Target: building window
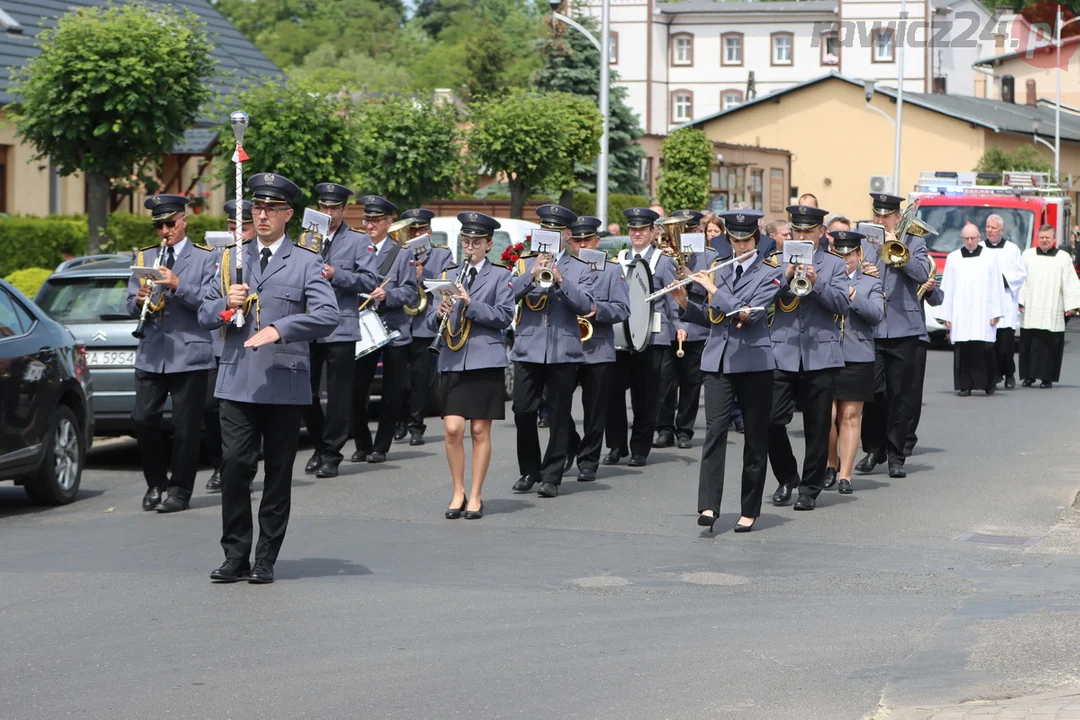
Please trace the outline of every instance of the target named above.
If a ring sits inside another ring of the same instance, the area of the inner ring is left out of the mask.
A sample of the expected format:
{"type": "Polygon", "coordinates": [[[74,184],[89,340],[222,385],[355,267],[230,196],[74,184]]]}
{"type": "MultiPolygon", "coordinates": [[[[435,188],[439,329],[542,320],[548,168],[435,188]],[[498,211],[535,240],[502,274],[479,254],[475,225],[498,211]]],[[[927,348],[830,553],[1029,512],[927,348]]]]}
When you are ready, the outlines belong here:
{"type": "Polygon", "coordinates": [[[894,61],[894,30],[885,28],[874,29],[872,35],[873,39],[872,56],[872,61],[876,63],[890,63],[894,61]]]}
{"type": "Polygon", "coordinates": [[[648,193],[652,195],[653,189],[653,165],[654,159],[651,157],[645,157],[641,159],[640,168],[640,177],[643,182],[648,193]]]}
{"type": "Polygon", "coordinates": [[[672,97],[672,122],[679,123],[684,123],[692,120],[693,110],[693,92],[686,90],[678,90],[673,92],[672,97]]]}
{"type": "Polygon", "coordinates": [[[609,36],[609,64],[615,64],[618,62],[618,32],[612,31],[609,36]]]}
{"type": "Polygon", "coordinates": [[[778,66],[793,65],[793,34],[788,32],[781,33],[772,33],[771,38],[772,53],[771,56],[771,65],[778,66]]]}
{"type": "Polygon", "coordinates": [[[764,195],[764,169],[751,169],[750,188],[750,200],[752,208],[756,210],[764,210],[763,193],[764,195]]]}
{"type": "Polygon", "coordinates": [[[839,40],[837,31],[827,31],[821,34],[821,65],[834,66],[839,64],[839,40]]]}
{"type": "Polygon", "coordinates": [[[742,104],[743,98],[743,94],[741,90],[724,90],[721,94],[721,110],[728,110],[737,107],[742,104]]]}
{"type": "Polygon", "coordinates": [[[743,66],[743,35],[740,33],[726,33],[721,36],[722,55],[720,63],[724,66],[743,66]]]}
{"type": "Polygon", "coordinates": [[[786,205],[787,193],[784,185],[785,171],[780,168],[770,168],[770,186],[769,190],[770,204],[770,212],[775,213],[784,211],[786,205]]]}
{"type": "Polygon", "coordinates": [[[672,36],[672,53],[671,64],[677,66],[691,66],[693,63],[693,37],[689,34],[678,34],[672,36]]]}

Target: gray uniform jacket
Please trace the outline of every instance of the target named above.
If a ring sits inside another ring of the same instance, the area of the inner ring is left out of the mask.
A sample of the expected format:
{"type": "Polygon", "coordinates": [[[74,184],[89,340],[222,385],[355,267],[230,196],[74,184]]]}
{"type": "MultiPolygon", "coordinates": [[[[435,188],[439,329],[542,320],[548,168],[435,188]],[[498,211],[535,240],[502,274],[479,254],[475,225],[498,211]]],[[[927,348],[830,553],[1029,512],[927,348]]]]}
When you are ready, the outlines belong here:
{"type": "MultiPolygon", "coordinates": [[[[254,306],[247,314],[243,328],[228,325],[223,355],[220,362],[215,396],[221,399],[246,403],[294,405],[311,405],[309,342],[331,334],[338,325],[340,317],[333,290],[324,275],[322,258],[310,251],[295,247],[287,237],[263,272],[260,268],[259,241],[249,241],[244,244],[244,278],[252,293],[258,292],[258,311],[254,306]],[[245,341],[260,329],[274,325],[280,335],[280,342],[255,349],[243,347],[245,341]]],[[[206,330],[220,328],[224,323],[221,314],[228,306],[219,283],[212,286],[199,311],[199,322],[206,330]]],[[[222,271],[231,271],[231,267],[223,265],[222,271]]]]}
{"type": "Polygon", "coordinates": [[[848,279],[848,285],[855,288],[855,297],[850,302],[850,309],[844,320],[844,329],[842,341],[842,350],[845,363],[856,363],[873,362],[875,358],[874,329],[884,317],[884,305],[881,280],[864,274],[860,270],[856,270],[855,277],[848,279]]]}
{"type": "Polygon", "coordinates": [[[515,340],[510,360],[518,362],[541,363],[579,363],[585,360],[577,317],[591,312],[595,302],[592,286],[594,281],[589,265],[565,251],[556,265],[563,279],[561,285],[555,285],[545,290],[533,283],[531,272],[537,256],[519,260],[514,269],[513,288],[514,300],[522,303],[520,317],[515,330],[515,340]]]}
{"type": "MultiPolygon", "coordinates": [[[[688,322],[679,318],[681,311],[676,307],[676,313],[675,324],[676,330],[682,329],[687,332],[687,342],[694,342],[705,341],[710,335],[710,329],[695,322],[688,322]]],[[[694,254],[688,262],[688,267],[692,273],[707,269],[720,257],[717,252],[708,246],[704,252],[694,254]]],[[[686,288],[690,303],[703,304],[706,300],[707,294],[701,286],[696,283],[692,282],[686,288]]],[[[719,272],[726,272],[731,271],[730,266],[719,272]]]]}
{"type": "MultiPolygon", "coordinates": [[[[423,267],[422,279],[436,279],[441,277],[443,273],[454,265],[453,255],[446,246],[433,246],[429,252],[423,267]]],[[[434,315],[438,302],[428,293],[428,305],[425,311],[412,317],[412,338],[420,338],[433,339],[438,322],[429,329],[428,324],[429,318],[434,315]]],[[[418,292],[423,293],[424,289],[421,284],[418,288],[418,292]]]]}
{"type": "Polygon", "coordinates": [[[332,236],[323,263],[334,267],[334,275],[330,283],[335,293],[340,315],[339,324],[332,334],[315,341],[321,343],[357,342],[361,338],[358,319],[359,293],[370,293],[378,284],[373,252],[367,252],[370,242],[366,235],[353,230],[343,222],[332,236]]]}
{"type": "MultiPolygon", "coordinates": [[[[931,306],[936,307],[942,304],[944,297],[941,287],[936,287],[931,293],[924,298],[925,303],[931,306]]],[[[920,337],[921,342],[930,343],[929,335],[925,325],[925,306],[920,306],[923,313],[924,320],[922,333],[920,337]]]]}
{"type": "MultiPolygon", "coordinates": [[[[655,301],[653,311],[660,315],[660,328],[652,333],[649,344],[669,346],[675,341],[675,320],[678,309],[671,292],[655,301]]],[[[673,260],[655,246],[650,246],[643,254],[642,258],[653,268],[652,282],[653,290],[658,291],[677,280],[677,269],[673,260]]],[[[625,269],[636,256],[633,247],[620,253],[620,262],[625,269]]]]}
{"type": "Polygon", "coordinates": [[[922,310],[922,304],[917,298],[918,287],[929,279],[928,252],[925,241],[919,237],[907,234],[906,241],[910,254],[910,260],[901,268],[888,267],[880,257],[876,245],[865,243],[865,260],[877,265],[885,297],[885,318],[875,327],[874,338],[879,339],[921,336],[925,331],[925,322],[922,310]]]}
{"type": "MultiPolygon", "coordinates": [[[[439,372],[455,372],[493,368],[506,368],[509,364],[502,332],[512,324],[514,313],[514,302],[509,269],[486,260],[469,289],[470,303],[466,308],[460,301],[455,305],[447,329],[459,336],[442,341],[437,362],[439,372]],[[467,338],[463,347],[455,351],[449,347],[451,341],[456,347],[465,321],[469,322],[467,338]]],[[[455,282],[462,272],[468,273],[469,265],[447,269],[445,279],[455,282]]],[[[427,318],[429,335],[433,338],[441,322],[433,311],[427,318]]]]}
{"type": "Polygon", "coordinates": [[[615,350],[614,324],[627,320],[630,312],[628,288],[621,267],[617,262],[609,261],[602,268],[590,274],[595,275],[593,290],[596,314],[588,319],[593,327],[592,337],[583,344],[586,364],[614,363],[616,359],[615,350]]]}
{"type": "MultiPolygon", "coordinates": [[[[411,319],[404,311],[404,305],[415,305],[419,299],[412,252],[408,247],[401,247],[390,266],[386,264],[395,244],[392,239],[386,237],[381,248],[381,252],[377,252],[368,235],[362,235],[366,239],[369,254],[375,258],[375,268],[380,277],[380,283],[387,277],[391,278],[385,288],[386,298],[378,304],[377,309],[388,331],[396,330],[401,334],[389,343],[395,347],[411,344],[411,319]]],[[[367,306],[372,308],[373,303],[367,306]]]]}
{"type": "Polygon", "coordinates": [[[701,369],[706,372],[736,373],[773,371],[776,367],[773,345],[767,323],[767,310],[753,310],[740,327],[738,315],[726,318],[726,314],[742,307],[768,307],[780,289],[782,273],[778,267],[760,260],[749,266],[734,286],[734,278],[727,267],[716,274],[718,290],[712,297],[701,302],[689,301],[686,309],[680,311],[682,320],[708,328],[709,334],[702,356],[701,369]]]}
{"type": "Polygon", "coordinates": [[[776,296],[775,311],[770,329],[778,369],[786,372],[813,371],[844,366],[844,360],[839,341],[839,318],[846,314],[849,306],[846,267],[843,259],[828,252],[819,246],[813,255],[818,280],[809,294],[801,298],[794,295],[781,274],[781,292],[776,296]]]}
{"type": "MultiPolygon", "coordinates": [[[[222,354],[224,346],[225,332],[222,328],[210,332],[215,363],[219,360],[222,354]]],[[[223,254],[224,248],[212,248],[215,263],[214,276],[211,282],[215,284],[220,283],[220,265],[223,254]]]]}
{"type": "MultiPolygon", "coordinates": [[[[176,290],[160,288],[155,291],[153,299],[165,296],[165,307],[159,316],[149,316],[144,328],[145,336],[138,344],[135,363],[135,369],[155,373],[177,373],[212,369],[216,366],[210,333],[199,325],[198,310],[214,279],[216,262],[215,254],[207,249],[195,245],[189,238],[179,255],[175,257],[172,272],[178,276],[179,284],[176,290]]],[[[134,318],[140,317],[142,305],[135,300],[140,284],[139,279],[133,274],[128,282],[126,303],[129,314],[134,318]]],[[[160,246],[151,246],[140,251],[145,268],[157,266],[160,246]]]]}

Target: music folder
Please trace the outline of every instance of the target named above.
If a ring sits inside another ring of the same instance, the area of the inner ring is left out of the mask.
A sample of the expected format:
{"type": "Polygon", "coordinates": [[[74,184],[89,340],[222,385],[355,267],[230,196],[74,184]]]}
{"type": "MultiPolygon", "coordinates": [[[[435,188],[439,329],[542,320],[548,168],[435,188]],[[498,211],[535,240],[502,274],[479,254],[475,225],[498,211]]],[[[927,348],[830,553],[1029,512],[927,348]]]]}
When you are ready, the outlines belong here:
{"type": "Polygon", "coordinates": [[[540,253],[546,253],[554,255],[563,250],[562,234],[560,231],[545,229],[536,229],[532,231],[530,242],[530,248],[533,252],[540,253]]]}
{"type": "Polygon", "coordinates": [[[588,263],[592,266],[594,270],[602,269],[607,260],[607,254],[603,251],[585,248],[578,249],[578,258],[583,261],[588,263]]]}
{"type": "Polygon", "coordinates": [[[699,253],[704,252],[706,244],[705,233],[689,233],[687,234],[682,234],[680,240],[682,247],[683,253],[699,253]]]}
{"type": "Polygon", "coordinates": [[[784,264],[812,264],[815,246],[813,242],[788,240],[784,242],[783,249],[783,260],[784,264]]]}
{"type": "Polygon", "coordinates": [[[310,230],[321,235],[325,238],[329,235],[330,219],[329,215],[310,208],[305,208],[302,223],[303,230],[310,230]]]}
{"type": "Polygon", "coordinates": [[[424,234],[406,242],[405,246],[412,250],[415,257],[421,257],[430,251],[432,247],[430,234],[424,234]]]}
{"type": "Polygon", "coordinates": [[[235,234],[225,231],[208,231],[205,235],[205,244],[212,248],[220,248],[229,247],[235,245],[235,234]]]}
{"type": "Polygon", "coordinates": [[[423,282],[426,290],[434,295],[444,296],[457,294],[458,290],[454,282],[446,280],[425,279],[423,282]]]}
{"type": "Polygon", "coordinates": [[[148,267],[132,266],[131,268],[132,274],[141,279],[150,279],[156,281],[160,281],[164,278],[158,267],[148,267]]]}

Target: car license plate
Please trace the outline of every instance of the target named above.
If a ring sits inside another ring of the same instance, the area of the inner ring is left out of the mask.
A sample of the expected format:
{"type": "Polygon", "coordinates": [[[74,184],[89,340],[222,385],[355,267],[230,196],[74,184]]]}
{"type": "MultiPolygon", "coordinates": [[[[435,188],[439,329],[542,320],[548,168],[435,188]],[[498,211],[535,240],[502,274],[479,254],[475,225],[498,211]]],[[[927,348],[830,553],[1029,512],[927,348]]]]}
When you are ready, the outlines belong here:
{"type": "Polygon", "coordinates": [[[93,367],[122,366],[133,366],[135,359],[135,350],[112,351],[106,350],[97,350],[88,352],[88,366],[93,367]]]}

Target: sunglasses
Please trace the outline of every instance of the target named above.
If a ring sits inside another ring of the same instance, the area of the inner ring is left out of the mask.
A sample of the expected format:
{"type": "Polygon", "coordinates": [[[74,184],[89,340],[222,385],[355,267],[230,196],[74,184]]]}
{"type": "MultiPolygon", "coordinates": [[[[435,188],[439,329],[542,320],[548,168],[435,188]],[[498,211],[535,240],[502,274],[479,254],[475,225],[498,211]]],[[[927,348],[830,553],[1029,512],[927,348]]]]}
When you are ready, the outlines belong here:
{"type": "Polygon", "coordinates": [[[153,225],[156,230],[162,229],[163,227],[172,228],[176,225],[177,220],[164,220],[162,221],[154,221],[153,225]]]}

